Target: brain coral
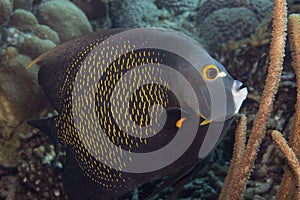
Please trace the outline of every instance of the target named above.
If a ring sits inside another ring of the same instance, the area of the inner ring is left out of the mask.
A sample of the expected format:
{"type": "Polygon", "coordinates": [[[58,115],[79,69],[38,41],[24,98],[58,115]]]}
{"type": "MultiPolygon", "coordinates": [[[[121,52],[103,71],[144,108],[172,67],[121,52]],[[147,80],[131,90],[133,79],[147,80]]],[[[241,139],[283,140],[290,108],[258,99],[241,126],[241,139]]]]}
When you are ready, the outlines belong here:
{"type": "Polygon", "coordinates": [[[113,27],[143,27],[148,26],[152,24],[152,25],[157,21],[160,14],[159,10],[153,2],[148,0],[115,0],[110,3],[110,17],[112,21],[113,25],[113,27]]]}
{"type": "Polygon", "coordinates": [[[258,25],[272,10],[273,3],[269,0],[254,0],[250,1],[240,0],[208,0],[199,8],[198,13],[197,21],[199,32],[199,36],[208,47],[219,47],[223,44],[231,40],[236,41],[248,37],[255,32],[255,30],[258,25]]]}
{"type": "Polygon", "coordinates": [[[159,9],[160,8],[164,8],[168,10],[172,13],[177,14],[179,14],[183,12],[188,11],[195,10],[197,6],[198,2],[197,0],[156,0],[155,2],[159,9]]]}
{"type": "Polygon", "coordinates": [[[33,30],[34,28],[38,23],[38,22],[35,16],[30,12],[26,10],[20,9],[16,9],[12,14],[8,23],[8,25],[16,28],[21,31],[27,31],[29,32],[33,30]]]}
{"type": "Polygon", "coordinates": [[[51,28],[58,33],[61,40],[61,43],[88,33],[92,32],[92,28],[85,14],[76,6],[72,2],[64,0],[54,0],[52,1],[46,1],[38,6],[36,15],[40,23],[47,25],[51,28]]]}
{"type": "Polygon", "coordinates": [[[41,39],[46,40],[50,40],[54,42],[55,44],[59,44],[60,43],[60,39],[58,34],[48,26],[44,25],[38,25],[34,27],[33,32],[33,33],[41,39]]]}
{"type": "Polygon", "coordinates": [[[30,11],[32,10],[32,8],[34,0],[13,0],[14,4],[14,9],[22,9],[30,11]]]}
{"type": "Polygon", "coordinates": [[[201,21],[205,19],[208,15],[217,10],[224,8],[242,7],[245,3],[245,1],[243,0],[217,0],[219,1],[211,0],[206,0],[202,5],[199,10],[198,13],[198,21],[201,21]]]}
{"type": "Polygon", "coordinates": [[[17,46],[20,52],[21,53],[30,56],[31,58],[35,58],[38,57],[38,56],[56,46],[56,44],[50,40],[44,40],[34,35],[26,34],[24,34],[24,40],[17,46]]]}

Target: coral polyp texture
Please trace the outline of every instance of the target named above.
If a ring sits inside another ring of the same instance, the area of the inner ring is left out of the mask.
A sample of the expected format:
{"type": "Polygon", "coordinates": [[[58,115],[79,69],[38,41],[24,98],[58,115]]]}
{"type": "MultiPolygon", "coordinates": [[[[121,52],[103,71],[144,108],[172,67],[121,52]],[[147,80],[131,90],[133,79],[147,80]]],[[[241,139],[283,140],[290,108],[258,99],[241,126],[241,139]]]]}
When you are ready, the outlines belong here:
{"type": "Polygon", "coordinates": [[[16,28],[21,31],[28,32],[32,31],[33,28],[37,25],[38,25],[38,21],[34,15],[30,12],[26,10],[22,9],[18,9],[14,11],[11,16],[8,23],[8,26],[12,26],[16,28]]]}
{"type": "Polygon", "coordinates": [[[152,1],[144,0],[126,0],[128,1],[120,0],[115,0],[110,3],[110,14],[113,26],[116,27],[125,27],[129,28],[136,27],[145,27],[149,25],[153,24],[158,21],[158,17],[160,16],[160,11],[152,1]]]}
{"type": "Polygon", "coordinates": [[[159,8],[164,8],[168,10],[174,14],[180,14],[186,11],[192,11],[196,9],[198,4],[198,1],[196,0],[156,0],[155,3],[158,7],[159,8]]]}
{"type": "Polygon", "coordinates": [[[48,25],[50,27],[59,34],[62,43],[88,33],[92,32],[92,27],[85,14],[76,6],[72,2],[66,1],[55,0],[53,1],[48,1],[39,5],[37,8],[37,12],[36,14],[39,21],[42,24],[48,25]]]}
{"type": "Polygon", "coordinates": [[[0,3],[0,26],[4,24],[9,18],[13,9],[13,5],[12,1],[8,0],[1,0],[0,3]]]}
{"type": "Polygon", "coordinates": [[[217,1],[213,0],[206,0],[203,4],[198,11],[197,20],[198,27],[199,31],[199,36],[209,47],[213,47],[218,48],[223,44],[229,41],[237,41],[248,37],[255,32],[255,29],[266,16],[271,13],[273,4],[271,0],[255,0],[251,1],[237,0],[221,0],[217,1]]]}

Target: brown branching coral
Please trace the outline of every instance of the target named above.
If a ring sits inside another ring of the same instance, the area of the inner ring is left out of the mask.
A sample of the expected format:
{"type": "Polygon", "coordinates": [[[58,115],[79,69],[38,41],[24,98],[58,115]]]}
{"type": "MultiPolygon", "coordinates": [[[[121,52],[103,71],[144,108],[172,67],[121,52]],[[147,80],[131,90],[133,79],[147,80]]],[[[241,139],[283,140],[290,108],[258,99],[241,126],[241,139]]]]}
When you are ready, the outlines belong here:
{"type": "MultiPolygon", "coordinates": [[[[270,53],[270,61],[266,83],[259,110],[251,132],[249,138],[246,149],[242,141],[246,138],[238,139],[242,136],[245,136],[246,129],[241,129],[240,126],[245,123],[244,118],[241,121],[236,134],[236,140],[233,155],[232,163],[219,199],[240,199],[253,166],[260,145],[266,129],[266,124],[270,116],[272,109],[275,94],[277,93],[283,62],[287,22],[287,17],[286,2],[283,0],[275,0],[273,15],[273,25],[271,46],[270,53]]],[[[272,131],[271,135],[276,144],[277,144],[287,159],[289,166],[285,168],[285,172],[282,181],[281,186],[277,194],[276,199],[280,200],[291,199],[300,199],[300,165],[299,161],[300,153],[300,71],[300,14],[291,14],[288,19],[289,23],[288,30],[292,61],[292,65],[296,73],[297,83],[297,96],[295,117],[289,143],[288,145],[282,134],[278,131],[272,131]],[[295,189],[295,194],[292,193],[295,189]]]]}
{"type": "Polygon", "coordinates": [[[284,53],[286,35],[287,23],[287,9],[285,0],[274,0],[273,20],[273,24],[272,37],[270,51],[270,62],[267,76],[263,94],[261,99],[261,103],[252,129],[243,155],[240,162],[239,168],[234,174],[230,183],[229,191],[227,191],[231,196],[221,196],[221,199],[241,199],[241,196],[246,186],[246,182],[248,179],[253,167],[255,160],[257,156],[258,150],[264,136],[266,129],[266,125],[271,113],[274,99],[275,95],[277,92],[280,80],[282,69],[284,53]]]}
{"type": "Polygon", "coordinates": [[[300,15],[298,14],[293,14],[289,16],[289,34],[290,44],[292,52],[292,60],[293,58],[292,66],[293,66],[296,73],[298,89],[297,87],[297,96],[296,111],[294,123],[294,134],[292,134],[291,141],[291,145],[293,149],[296,153],[298,156],[300,153],[300,149],[295,148],[300,146],[300,123],[299,125],[300,117],[300,62],[299,64],[300,58],[300,15]]]}
{"type": "MultiPolygon", "coordinates": [[[[292,65],[296,73],[297,83],[297,92],[296,111],[295,116],[292,133],[291,133],[289,142],[292,150],[293,150],[298,158],[300,157],[300,123],[299,125],[300,119],[300,62],[299,64],[300,58],[300,14],[291,14],[289,17],[289,38],[291,51],[292,61],[293,59],[292,65]]],[[[286,167],[280,189],[277,195],[276,199],[281,200],[288,199],[292,192],[294,188],[294,184],[292,170],[290,167],[286,167]]]]}
{"type": "Polygon", "coordinates": [[[239,165],[241,160],[244,153],[245,148],[245,144],[247,125],[247,117],[244,115],[242,115],[241,119],[237,128],[235,136],[235,142],[233,152],[233,157],[231,161],[232,164],[230,165],[227,176],[224,183],[224,186],[220,195],[219,199],[225,199],[229,197],[228,194],[229,196],[228,190],[229,192],[229,187],[231,184],[232,179],[233,181],[233,177],[238,169],[239,169],[239,165]]]}
{"type": "MultiPolygon", "coordinates": [[[[271,134],[273,139],[277,144],[284,154],[287,160],[291,170],[293,171],[294,175],[296,175],[296,187],[298,188],[295,195],[295,199],[300,199],[300,165],[296,155],[292,149],[289,146],[284,138],[280,132],[275,130],[271,134]]],[[[280,197],[278,196],[275,198],[283,200],[289,195],[287,193],[285,197],[280,197]]]]}

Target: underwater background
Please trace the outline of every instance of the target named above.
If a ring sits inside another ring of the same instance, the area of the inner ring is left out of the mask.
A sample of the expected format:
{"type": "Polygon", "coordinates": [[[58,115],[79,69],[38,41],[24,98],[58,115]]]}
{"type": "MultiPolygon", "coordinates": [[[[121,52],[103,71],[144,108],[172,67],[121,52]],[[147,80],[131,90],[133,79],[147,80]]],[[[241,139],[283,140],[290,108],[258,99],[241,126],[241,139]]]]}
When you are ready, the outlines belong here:
{"type": "MultiPolygon", "coordinates": [[[[269,60],[269,51],[271,34],[273,1],[267,0],[114,0],[0,0],[0,200],[23,199],[68,199],[64,191],[62,183],[62,176],[65,153],[61,151],[58,161],[55,161],[55,152],[52,142],[42,133],[26,124],[26,120],[40,116],[50,116],[55,113],[48,102],[37,82],[38,65],[29,71],[24,68],[35,58],[50,49],[62,43],[94,31],[113,28],[156,27],[163,27],[177,30],[183,32],[197,41],[215,58],[223,64],[234,78],[244,83],[248,88],[249,94],[240,112],[248,116],[247,124],[250,131],[256,115],[265,82],[269,60]]],[[[177,199],[181,200],[204,199],[217,199],[221,191],[231,161],[236,123],[234,123],[216,149],[202,164],[194,178],[184,186],[177,199]]],[[[254,169],[248,181],[243,199],[275,199],[283,175],[286,159],[270,136],[266,134],[262,142],[254,169]]],[[[286,49],[285,60],[280,85],[273,108],[272,114],[267,126],[267,133],[273,129],[280,130],[288,139],[294,117],[296,98],[296,79],[291,63],[290,53],[286,49]]],[[[300,9],[299,1],[288,1],[288,13],[299,13],[300,9]]],[[[169,187],[151,199],[168,199],[173,191],[173,187],[169,187]]],[[[139,189],[119,199],[131,199],[138,200],[139,189]]],[[[162,184],[160,180],[145,184],[143,190],[162,184]]]]}

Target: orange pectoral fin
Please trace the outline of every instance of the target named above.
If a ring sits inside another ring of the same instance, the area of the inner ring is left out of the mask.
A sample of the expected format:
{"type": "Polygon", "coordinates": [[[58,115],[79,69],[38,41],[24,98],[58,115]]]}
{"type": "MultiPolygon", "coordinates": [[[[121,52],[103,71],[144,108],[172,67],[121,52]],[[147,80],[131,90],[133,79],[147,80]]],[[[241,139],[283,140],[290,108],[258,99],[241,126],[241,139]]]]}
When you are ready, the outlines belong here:
{"type": "Polygon", "coordinates": [[[176,127],[180,128],[182,125],[182,124],[186,119],[186,117],[184,117],[180,119],[176,122],[176,127]]]}

